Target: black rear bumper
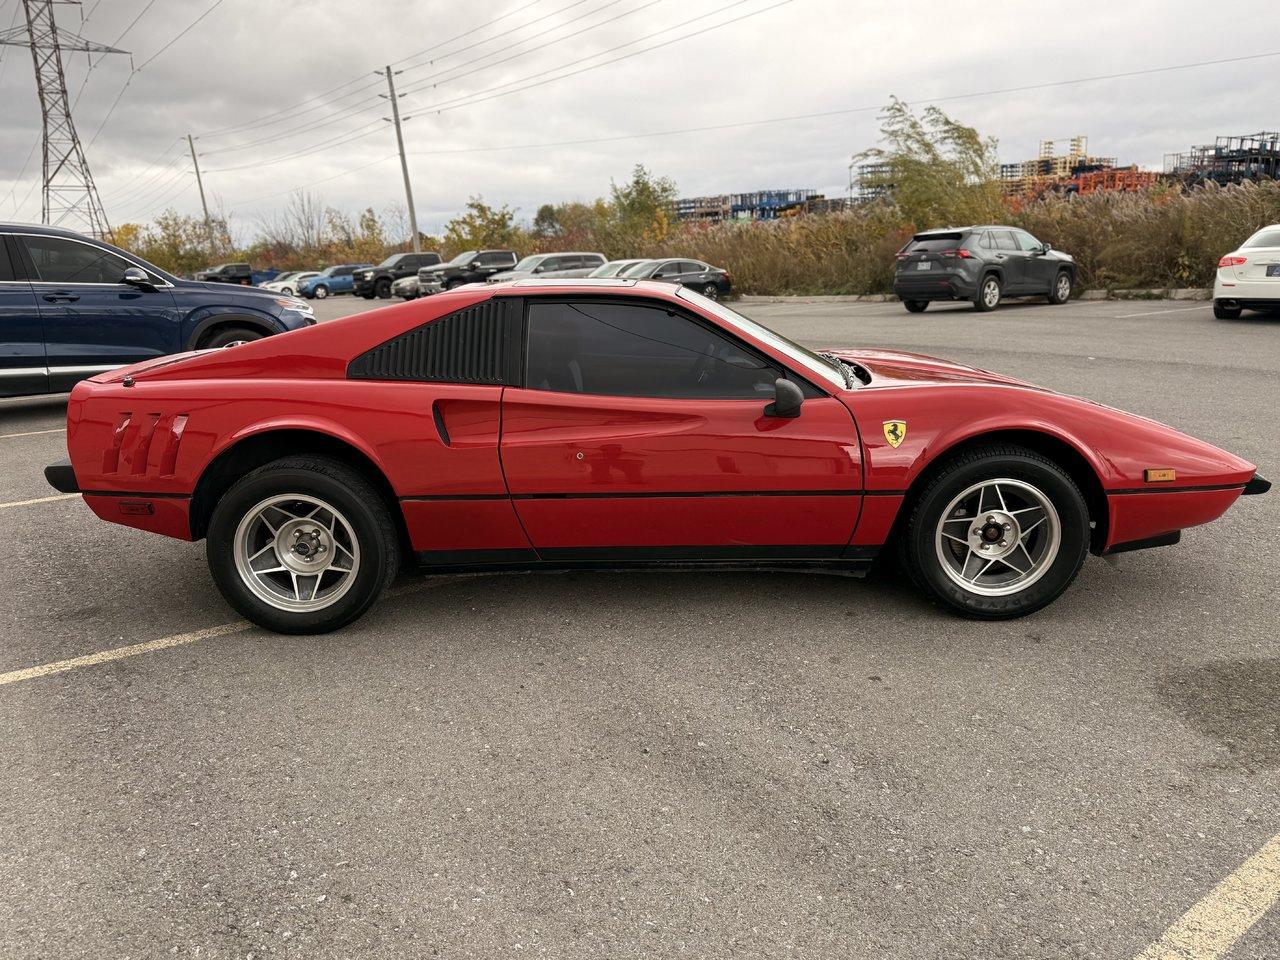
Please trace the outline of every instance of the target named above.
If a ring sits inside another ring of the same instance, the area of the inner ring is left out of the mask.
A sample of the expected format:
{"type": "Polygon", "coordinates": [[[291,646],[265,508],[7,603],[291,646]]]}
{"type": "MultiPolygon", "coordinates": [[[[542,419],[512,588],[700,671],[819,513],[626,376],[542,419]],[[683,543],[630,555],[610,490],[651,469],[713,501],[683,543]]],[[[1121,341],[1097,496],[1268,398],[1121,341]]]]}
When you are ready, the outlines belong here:
{"type": "Polygon", "coordinates": [[[44,471],[47,482],[61,493],[72,494],[81,492],[72,466],[69,460],[63,460],[46,466],[44,471]]]}

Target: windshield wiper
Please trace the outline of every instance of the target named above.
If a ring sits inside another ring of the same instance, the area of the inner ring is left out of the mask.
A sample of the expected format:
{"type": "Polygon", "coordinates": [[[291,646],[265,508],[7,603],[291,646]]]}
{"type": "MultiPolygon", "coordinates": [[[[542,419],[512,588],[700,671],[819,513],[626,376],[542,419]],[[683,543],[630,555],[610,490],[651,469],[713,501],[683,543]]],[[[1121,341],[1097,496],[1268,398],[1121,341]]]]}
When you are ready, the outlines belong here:
{"type": "Polygon", "coordinates": [[[818,352],[818,356],[830,362],[839,370],[847,388],[852,389],[856,383],[870,383],[869,375],[864,376],[865,372],[859,365],[849,363],[831,352],[818,352]]]}

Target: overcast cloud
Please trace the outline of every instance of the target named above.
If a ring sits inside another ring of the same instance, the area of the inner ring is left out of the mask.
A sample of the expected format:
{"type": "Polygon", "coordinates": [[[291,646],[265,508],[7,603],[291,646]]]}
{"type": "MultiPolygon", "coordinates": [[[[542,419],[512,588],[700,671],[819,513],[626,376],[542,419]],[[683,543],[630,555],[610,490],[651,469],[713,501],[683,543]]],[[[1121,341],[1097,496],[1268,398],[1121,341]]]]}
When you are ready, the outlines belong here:
{"type": "MultiPolygon", "coordinates": [[[[893,93],[912,101],[1280,50],[1264,30],[1242,32],[1239,18],[1203,16],[1204,5],[1181,2],[964,5],[928,2],[907,5],[825,0],[511,0],[480,4],[445,0],[223,0],[198,25],[130,78],[129,57],[103,57],[87,76],[84,55],[66,57],[75,118],[111,222],[146,221],[168,206],[192,215],[201,209],[183,136],[194,133],[212,204],[229,214],[237,237],[245,238],[300,185],[347,211],[404,202],[389,111],[374,71],[401,59],[402,112],[421,229],[434,233],[473,195],[515,207],[526,220],[542,202],[595,198],[638,162],[675,179],[683,195],[806,186],[836,197],[846,191],[849,156],[876,143],[876,112],[603,143],[482,152],[479,148],[602,138],[880,105],[893,93]],[[458,108],[468,95],[496,93],[638,50],[710,27],[708,32],[561,80],[458,108]],[[424,54],[420,52],[505,14],[497,23],[424,54]],[[346,137],[352,142],[272,163],[346,137]],[[218,132],[284,110],[280,115],[238,131],[218,132]],[[324,102],[308,98],[352,80],[324,102]],[[118,103],[93,143],[88,145],[118,96],[118,103]]],[[[1277,127],[1273,82],[1279,58],[1050,89],[979,97],[942,104],[951,115],[999,139],[1003,161],[1034,157],[1040,139],[1088,134],[1092,152],[1158,169],[1165,154],[1214,137],[1277,127]]],[[[17,176],[41,131],[31,59],[25,48],[0,48],[0,219],[39,220],[39,148],[17,176]]],[[[160,0],[119,40],[139,67],[213,4],[213,0],[160,0]]],[[[84,0],[85,26],[73,6],[56,7],[61,26],[111,44],[148,5],[146,0],[84,0]]],[[[0,1],[0,30],[20,16],[21,0],[0,1]]]]}

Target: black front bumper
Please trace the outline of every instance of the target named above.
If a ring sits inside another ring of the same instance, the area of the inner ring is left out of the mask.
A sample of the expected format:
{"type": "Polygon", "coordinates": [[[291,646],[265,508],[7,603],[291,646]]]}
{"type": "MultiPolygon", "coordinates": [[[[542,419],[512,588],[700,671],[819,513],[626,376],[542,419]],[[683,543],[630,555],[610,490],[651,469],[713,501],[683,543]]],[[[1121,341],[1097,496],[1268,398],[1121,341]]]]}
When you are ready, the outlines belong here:
{"type": "Polygon", "coordinates": [[[357,279],[353,281],[353,293],[357,295],[363,295],[373,293],[376,291],[377,278],[371,280],[357,279]]]}
{"type": "Polygon", "coordinates": [[[1271,483],[1256,474],[1245,486],[1242,495],[1260,495],[1268,492],[1271,488],[1271,483]]]}
{"type": "Polygon", "coordinates": [[[47,482],[61,493],[72,494],[81,492],[72,466],[69,460],[65,459],[46,466],[44,472],[47,482]]]}

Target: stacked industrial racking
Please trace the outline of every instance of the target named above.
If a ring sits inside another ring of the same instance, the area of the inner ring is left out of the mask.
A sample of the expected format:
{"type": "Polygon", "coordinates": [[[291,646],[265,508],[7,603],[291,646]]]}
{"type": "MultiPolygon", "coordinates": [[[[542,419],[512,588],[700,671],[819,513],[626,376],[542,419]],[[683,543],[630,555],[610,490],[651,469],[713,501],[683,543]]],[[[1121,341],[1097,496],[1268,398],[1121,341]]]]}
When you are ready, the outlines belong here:
{"type": "Polygon", "coordinates": [[[1165,155],[1165,173],[1190,184],[1214,182],[1224,185],[1252,180],[1280,178],[1280,132],[1260,132],[1254,134],[1235,136],[1219,136],[1213,145],[1195,145],[1189,151],[1165,155]]]}

